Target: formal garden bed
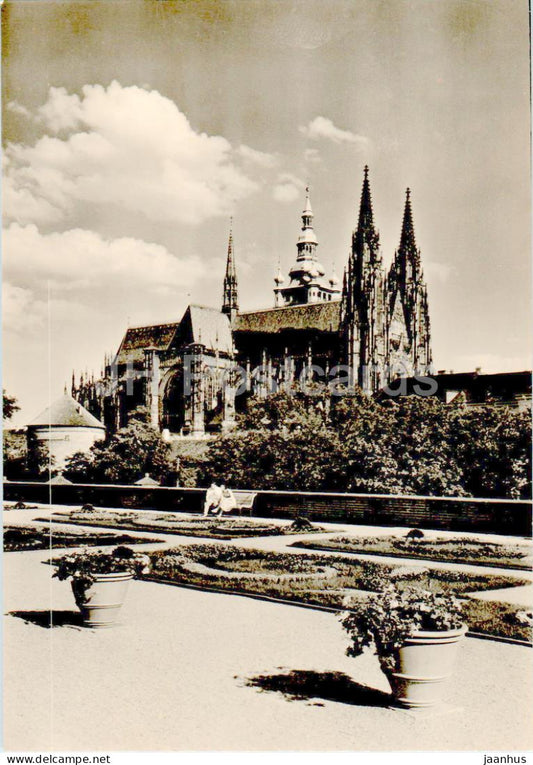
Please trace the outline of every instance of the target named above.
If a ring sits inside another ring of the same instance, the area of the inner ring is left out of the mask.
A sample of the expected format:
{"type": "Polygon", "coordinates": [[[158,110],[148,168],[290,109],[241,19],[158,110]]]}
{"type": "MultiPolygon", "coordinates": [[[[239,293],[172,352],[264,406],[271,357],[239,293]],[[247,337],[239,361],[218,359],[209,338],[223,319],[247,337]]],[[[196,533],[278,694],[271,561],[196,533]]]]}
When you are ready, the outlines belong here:
{"type": "Polygon", "coordinates": [[[162,541],[156,539],[136,538],[127,534],[95,533],[78,531],[72,532],[58,531],[54,530],[50,535],[50,529],[46,527],[4,526],[3,538],[4,552],[11,552],[33,550],[68,548],[84,546],[97,546],[133,544],[162,541]]]}
{"type": "Polygon", "coordinates": [[[296,519],[291,525],[280,525],[237,518],[212,518],[208,517],[184,518],[171,513],[159,514],[152,512],[118,512],[91,508],[64,512],[55,512],[48,518],[41,518],[37,520],[92,526],[156,532],[186,536],[227,540],[235,538],[272,536],[286,534],[324,532],[322,528],[313,526],[303,519],[296,519]]]}
{"type": "Polygon", "coordinates": [[[464,537],[456,538],[427,538],[420,532],[421,536],[403,536],[387,535],[371,537],[350,537],[341,536],[319,541],[305,540],[295,543],[294,546],[309,549],[333,551],[347,553],[355,553],[447,562],[517,569],[531,570],[533,562],[533,551],[531,543],[512,544],[490,543],[464,537]]]}
{"type": "Polygon", "coordinates": [[[368,561],[359,561],[343,557],[267,552],[217,545],[191,545],[151,553],[152,569],[151,580],[242,594],[267,597],[337,609],[341,609],[347,596],[361,600],[391,582],[403,586],[415,586],[437,592],[449,593],[465,598],[468,624],[471,631],[499,637],[531,641],[531,626],[521,607],[467,597],[469,593],[530,584],[526,581],[510,577],[425,569],[403,566],[396,567],[368,561]]]}

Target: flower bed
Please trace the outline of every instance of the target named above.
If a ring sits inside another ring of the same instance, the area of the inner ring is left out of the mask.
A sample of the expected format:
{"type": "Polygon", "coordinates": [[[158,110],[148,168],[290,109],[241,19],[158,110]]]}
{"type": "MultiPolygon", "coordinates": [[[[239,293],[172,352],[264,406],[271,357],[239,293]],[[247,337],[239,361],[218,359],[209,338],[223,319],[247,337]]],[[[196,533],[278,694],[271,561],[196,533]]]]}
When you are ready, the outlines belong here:
{"type": "Polygon", "coordinates": [[[355,553],[359,553],[458,563],[530,570],[533,562],[531,544],[512,545],[499,543],[488,543],[462,537],[453,539],[446,538],[428,539],[424,537],[410,539],[404,536],[383,535],[375,537],[335,537],[317,542],[310,540],[294,543],[298,547],[355,553]]]}
{"type": "MultiPolygon", "coordinates": [[[[274,535],[302,533],[297,527],[254,522],[235,518],[181,518],[175,514],[168,513],[161,515],[143,512],[121,512],[94,510],[95,509],[64,512],[51,514],[50,519],[37,519],[71,524],[159,532],[178,535],[226,540],[236,538],[273,536],[274,535]]],[[[319,527],[312,527],[309,533],[324,531],[319,527]]]]}
{"type": "Polygon", "coordinates": [[[369,593],[379,591],[387,584],[394,583],[401,587],[413,586],[439,593],[465,597],[466,620],[472,631],[529,641],[531,629],[514,616],[521,610],[517,607],[469,599],[468,592],[524,585],[527,581],[503,576],[473,575],[457,572],[429,570],[402,566],[394,567],[368,561],[355,561],[350,558],[255,551],[218,545],[192,545],[150,553],[152,564],[151,579],[238,593],[271,597],[338,609],[342,608],[346,592],[360,600],[367,598],[369,593]]]}
{"type": "Polygon", "coordinates": [[[3,539],[5,552],[12,552],[16,551],[67,548],[86,546],[99,546],[129,544],[135,544],[161,541],[156,539],[136,538],[127,534],[91,533],[80,531],[72,532],[54,531],[50,535],[50,529],[45,527],[36,527],[15,526],[11,527],[4,527],[4,534],[3,539]]]}

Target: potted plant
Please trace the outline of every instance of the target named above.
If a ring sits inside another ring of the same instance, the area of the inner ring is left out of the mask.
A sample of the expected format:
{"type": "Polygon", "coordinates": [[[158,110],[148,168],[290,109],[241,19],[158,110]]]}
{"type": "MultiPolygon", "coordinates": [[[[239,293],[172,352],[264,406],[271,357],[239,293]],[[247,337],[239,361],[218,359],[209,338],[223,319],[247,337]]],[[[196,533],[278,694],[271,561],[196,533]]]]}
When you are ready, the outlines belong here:
{"type": "Polygon", "coordinates": [[[125,546],[119,546],[109,554],[85,549],[51,560],[56,569],[53,576],[61,580],[71,579],[71,585],[76,603],[82,614],[85,626],[96,628],[112,626],[125,599],[130,580],[134,577],[139,577],[150,570],[150,558],[146,555],[137,553],[125,546]]]}
{"type": "Polygon", "coordinates": [[[430,591],[410,586],[400,589],[395,585],[390,585],[363,602],[353,604],[351,610],[341,614],[341,622],[351,641],[346,655],[358,657],[366,647],[371,647],[377,653],[381,667],[388,679],[396,702],[403,707],[431,707],[441,702],[446,690],[446,682],[452,673],[458,645],[467,631],[463,621],[463,604],[454,596],[430,591]]]}

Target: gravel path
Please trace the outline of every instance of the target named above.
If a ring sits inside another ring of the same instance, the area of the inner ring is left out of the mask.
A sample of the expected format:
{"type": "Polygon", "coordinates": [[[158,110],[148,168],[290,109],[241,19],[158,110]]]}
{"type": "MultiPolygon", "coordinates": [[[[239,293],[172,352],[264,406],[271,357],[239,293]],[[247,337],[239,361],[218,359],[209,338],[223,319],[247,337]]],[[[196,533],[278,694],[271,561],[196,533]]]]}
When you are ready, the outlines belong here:
{"type": "Polygon", "coordinates": [[[354,660],[344,656],[344,636],[333,614],[221,594],[207,593],[147,582],[132,582],[119,626],[109,630],[92,631],[76,627],[73,598],[67,583],[51,579],[52,570],[42,563],[49,555],[39,551],[4,555],[4,612],[17,611],[19,616],[7,615],[4,621],[5,678],[4,682],[5,746],[7,750],[155,750],[485,750],[506,751],[529,750],[533,744],[531,725],[533,651],[529,648],[466,638],[449,696],[455,708],[448,714],[409,713],[388,709],[387,683],[372,654],[354,660]],[[299,691],[304,698],[290,700],[286,693],[299,691]],[[47,628],[51,608],[56,626],[47,628]],[[350,680],[334,675],[343,672],[350,680]]]}

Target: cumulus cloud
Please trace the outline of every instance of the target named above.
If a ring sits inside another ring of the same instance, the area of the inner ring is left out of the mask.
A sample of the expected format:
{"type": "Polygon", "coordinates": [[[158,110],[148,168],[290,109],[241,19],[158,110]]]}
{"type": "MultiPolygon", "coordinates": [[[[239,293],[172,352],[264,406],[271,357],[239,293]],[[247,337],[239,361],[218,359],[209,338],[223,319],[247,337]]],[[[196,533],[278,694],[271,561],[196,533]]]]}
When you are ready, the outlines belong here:
{"type": "Polygon", "coordinates": [[[275,167],[278,163],[278,158],[274,155],[256,150],[253,149],[245,145],[241,145],[238,150],[238,154],[243,158],[256,165],[266,168],[270,168],[275,167]]]}
{"type": "MultiPolygon", "coordinates": [[[[47,281],[67,292],[86,290],[92,291],[97,299],[99,288],[140,290],[146,294],[191,285],[205,273],[205,266],[197,256],[178,258],[160,245],[126,237],[108,241],[95,232],[79,229],[43,234],[32,224],[23,226],[13,222],[3,233],[4,271],[7,279],[15,284],[23,280],[26,286],[37,288],[47,281]]],[[[20,306],[27,289],[13,293],[20,306]]]]}
{"type": "Polygon", "coordinates": [[[309,122],[307,126],[300,126],[299,130],[303,135],[312,140],[327,139],[337,144],[354,144],[363,147],[367,146],[369,142],[368,138],[355,134],[350,131],[338,128],[330,119],[322,116],[318,116],[309,122]]]}
{"type": "Polygon", "coordinates": [[[51,88],[47,101],[38,111],[38,121],[47,132],[33,145],[9,144],[6,149],[5,215],[7,219],[22,223],[54,221],[67,216],[77,204],[115,205],[130,213],[143,215],[153,222],[169,221],[196,224],[211,218],[230,214],[236,201],[247,197],[259,188],[249,169],[251,165],[273,166],[276,158],[245,146],[235,149],[225,138],[196,131],[174,102],[155,91],[148,91],[135,86],[123,87],[115,81],[106,88],[99,85],[85,85],[81,96],[70,94],[63,88],[51,88]]]}
{"type": "Polygon", "coordinates": [[[2,321],[4,332],[14,332],[18,334],[23,334],[26,332],[35,330],[38,326],[44,324],[45,310],[45,304],[41,301],[36,301],[31,290],[16,286],[9,282],[4,280],[2,286],[2,321]]]}

